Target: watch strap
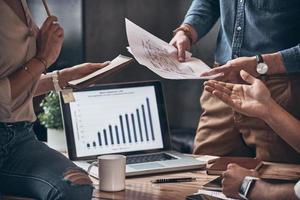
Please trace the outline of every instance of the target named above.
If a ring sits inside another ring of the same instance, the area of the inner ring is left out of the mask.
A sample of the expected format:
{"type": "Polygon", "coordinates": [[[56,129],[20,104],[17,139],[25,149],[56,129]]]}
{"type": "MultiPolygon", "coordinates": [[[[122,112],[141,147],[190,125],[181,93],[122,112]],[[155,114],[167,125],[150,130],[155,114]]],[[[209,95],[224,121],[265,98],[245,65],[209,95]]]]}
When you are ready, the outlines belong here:
{"type": "Polygon", "coordinates": [[[249,199],[247,197],[251,188],[251,187],[256,180],[260,180],[256,177],[246,176],[243,180],[239,190],[239,196],[244,199],[247,200],[249,199]]]}
{"type": "Polygon", "coordinates": [[[263,59],[262,55],[258,54],[260,55],[256,55],[256,58],[257,64],[262,63],[264,63],[264,59],[263,59]]]}

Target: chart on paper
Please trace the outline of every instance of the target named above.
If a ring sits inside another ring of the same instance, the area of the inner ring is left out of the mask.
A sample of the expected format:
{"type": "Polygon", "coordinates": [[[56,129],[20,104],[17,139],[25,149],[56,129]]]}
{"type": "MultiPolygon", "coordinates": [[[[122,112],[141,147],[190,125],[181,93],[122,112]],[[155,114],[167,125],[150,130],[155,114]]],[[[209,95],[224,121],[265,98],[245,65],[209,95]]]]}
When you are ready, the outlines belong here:
{"type": "Polygon", "coordinates": [[[146,87],[133,88],[113,89],[97,91],[90,91],[74,93],[75,102],[70,103],[75,144],[78,156],[87,156],[112,153],[135,151],[149,149],[157,149],[163,147],[158,110],[156,101],[155,90],[154,86],[144,86],[146,87]]]}
{"type": "Polygon", "coordinates": [[[153,41],[149,40],[146,40],[142,41],[142,45],[146,54],[146,56],[149,60],[154,67],[155,65],[156,70],[160,71],[162,73],[175,73],[183,77],[185,76],[189,76],[196,72],[191,68],[187,64],[185,68],[179,68],[179,67],[175,59],[171,57],[169,52],[166,48],[162,47],[159,48],[155,45],[153,45],[153,41]]]}
{"type": "Polygon", "coordinates": [[[135,58],[139,64],[143,65],[158,75],[164,78],[169,79],[212,79],[218,76],[209,76],[205,77],[200,75],[205,72],[207,72],[212,69],[202,61],[192,56],[190,52],[186,52],[186,62],[179,62],[177,56],[177,50],[175,47],[160,39],[145,30],[127,19],[125,19],[127,37],[129,45],[128,50],[135,58]]]}

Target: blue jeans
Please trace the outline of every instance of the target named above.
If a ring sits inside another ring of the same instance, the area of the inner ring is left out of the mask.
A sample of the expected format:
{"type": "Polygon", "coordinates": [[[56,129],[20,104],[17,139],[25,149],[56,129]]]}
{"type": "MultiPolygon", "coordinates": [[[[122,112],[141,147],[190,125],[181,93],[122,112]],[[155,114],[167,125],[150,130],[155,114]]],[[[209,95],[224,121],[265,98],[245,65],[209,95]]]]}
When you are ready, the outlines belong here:
{"type": "Polygon", "coordinates": [[[88,200],[92,198],[93,187],[89,184],[76,184],[64,178],[64,174],[71,170],[82,170],[60,153],[50,148],[43,143],[37,140],[33,131],[32,123],[26,122],[21,122],[12,124],[0,123],[0,193],[7,195],[21,196],[45,200],[88,200]]]}

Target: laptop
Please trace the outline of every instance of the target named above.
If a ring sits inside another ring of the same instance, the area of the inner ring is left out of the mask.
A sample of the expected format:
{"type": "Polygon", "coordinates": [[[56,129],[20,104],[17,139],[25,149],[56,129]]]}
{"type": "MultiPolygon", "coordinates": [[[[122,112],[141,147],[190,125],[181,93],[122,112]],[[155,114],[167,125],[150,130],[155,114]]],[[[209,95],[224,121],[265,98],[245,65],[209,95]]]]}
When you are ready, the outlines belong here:
{"type": "MultiPolygon", "coordinates": [[[[124,83],[105,85],[97,85],[84,89],[73,91],[75,101],[68,103],[63,103],[63,96],[61,95],[61,103],[69,157],[75,164],[84,169],[87,170],[91,162],[96,160],[97,156],[108,154],[121,154],[126,155],[126,177],[132,176],[174,171],[194,169],[201,169],[205,167],[205,163],[187,155],[178,152],[172,151],[164,98],[162,84],[158,81],[153,81],[149,82],[142,82],[124,83]]],[[[98,168],[95,167],[91,169],[91,176],[98,177],[98,168]]]]}

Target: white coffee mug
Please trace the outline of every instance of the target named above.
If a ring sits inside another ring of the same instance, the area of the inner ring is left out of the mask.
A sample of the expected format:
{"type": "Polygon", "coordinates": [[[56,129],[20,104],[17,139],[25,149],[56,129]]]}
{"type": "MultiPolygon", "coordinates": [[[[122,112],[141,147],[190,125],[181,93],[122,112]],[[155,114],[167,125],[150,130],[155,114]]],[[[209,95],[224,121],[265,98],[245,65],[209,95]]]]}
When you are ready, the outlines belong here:
{"type": "Polygon", "coordinates": [[[90,171],[93,166],[97,166],[98,164],[99,185],[99,189],[102,191],[113,192],[121,191],[125,189],[125,182],[126,160],[126,156],[122,155],[102,155],[104,156],[99,156],[96,161],[91,164],[88,169],[88,173],[90,174],[90,171]]]}

